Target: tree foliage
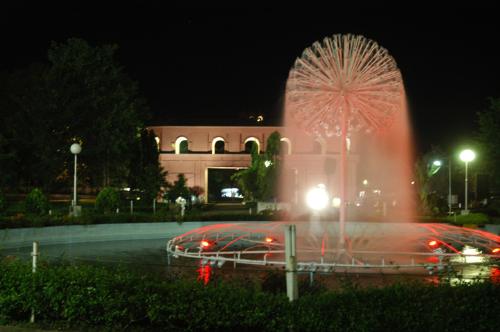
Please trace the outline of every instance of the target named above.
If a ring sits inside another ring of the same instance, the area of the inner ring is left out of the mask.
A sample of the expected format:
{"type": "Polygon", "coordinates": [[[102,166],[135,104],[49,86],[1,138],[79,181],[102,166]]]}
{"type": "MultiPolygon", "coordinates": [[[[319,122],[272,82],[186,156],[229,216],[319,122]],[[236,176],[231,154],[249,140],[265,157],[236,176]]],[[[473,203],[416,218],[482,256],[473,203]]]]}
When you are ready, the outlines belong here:
{"type": "Polygon", "coordinates": [[[156,137],[153,131],[143,129],[140,133],[140,137],[137,141],[132,152],[129,177],[128,181],[129,185],[132,190],[140,193],[141,200],[150,204],[153,199],[156,199],[161,190],[165,188],[167,184],[165,178],[167,172],[163,170],[159,162],[159,153],[157,144],[155,139],[156,137]]]}
{"type": "Polygon", "coordinates": [[[92,47],[84,40],[71,38],[65,43],[53,43],[48,53],[48,57],[51,64],[49,79],[53,92],[51,96],[55,107],[66,116],[66,137],[70,140],[80,140],[82,144],[82,153],[83,173],[91,185],[97,186],[122,185],[127,178],[131,155],[131,150],[138,138],[139,131],[142,127],[146,109],[144,100],[139,96],[137,84],[128,77],[114,59],[117,48],[116,44],[92,47]]]}
{"type": "Polygon", "coordinates": [[[478,139],[481,151],[481,159],[486,171],[490,176],[492,183],[496,190],[500,190],[500,108],[500,98],[489,98],[489,108],[478,113],[478,122],[479,126],[478,139]]]}
{"type": "Polygon", "coordinates": [[[243,192],[246,201],[269,201],[277,198],[279,170],[280,136],[279,132],[274,132],[268,137],[267,144],[267,148],[265,153],[261,155],[258,152],[257,145],[253,143],[251,155],[252,159],[250,167],[234,174],[233,179],[237,181],[243,192]]]}
{"type": "Polygon", "coordinates": [[[150,134],[144,135],[144,123],[147,119],[148,110],[145,101],[140,95],[137,83],[130,79],[116,60],[117,45],[92,46],[82,39],[71,38],[62,43],[53,42],[48,51],[48,64],[37,64],[0,75],[0,114],[5,121],[0,122],[0,170],[2,174],[0,186],[11,187],[41,187],[47,190],[70,187],[73,157],[68,148],[74,141],[82,144],[82,153],[78,156],[79,178],[83,184],[96,188],[107,186],[123,186],[140,173],[140,177],[133,186],[154,193],[162,174],[157,162],[146,149],[145,144],[152,145],[150,134]],[[139,164],[144,169],[140,170],[136,166],[138,158],[144,158],[139,164]],[[139,152],[141,156],[134,155],[139,152]]]}
{"type": "Polygon", "coordinates": [[[48,213],[49,208],[49,203],[48,199],[39,188],[35,188],[26,196],[25,201],[25,208],[26,212],[40,215],[48,213]]]}
{"type": "Polygon", "coordinates": [[[102,213],[107,213],[116,211],[117,208],[119,208],[120,199],[119,192],[115,188],[109,187],[104,187],[99,193],[96,198],[95,206],[98,211],[102,213]]]}
{"type": "Polygon", "coordinates": [[[168,200],[172,202],[176,202],[175,201],[178,197],[182,197],[185,199],[189,202],[190,200],[190,192],[187,186],[187,181],[183,173],[180,174],[178,174],[178,178],[173,184],[168,186],[169,187],[166,195],[168,200]]]}
{"type": "MultiPolygon", "coordinates": [[[[450,165],[455,169],[455,163],[453,163],[453,157],[443,152],[439,147],[433,146],[430,151],[425,154],[418,159],[415,165],[416,183],[417,191],[419,200],[418,205],[420,213],[427,215],[438,215],[446,212],[448,208],[449,178],[448,174],[450,165]],[[441,166],[433,163],[437,160],[441,161],[441,166]]],[[[462,175],[460,171],[455,170],[451,181],[455,184],[455,176],[462,175]]]]}

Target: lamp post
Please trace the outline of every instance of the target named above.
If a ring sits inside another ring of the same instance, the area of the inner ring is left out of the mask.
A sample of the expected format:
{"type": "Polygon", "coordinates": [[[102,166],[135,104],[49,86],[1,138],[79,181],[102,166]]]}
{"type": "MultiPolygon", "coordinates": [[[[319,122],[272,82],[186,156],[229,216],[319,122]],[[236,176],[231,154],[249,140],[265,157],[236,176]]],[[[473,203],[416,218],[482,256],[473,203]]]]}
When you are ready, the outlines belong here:
{"type": "Polygon", "coordinates": [[[475,158],[475,152],[469,149],[466,149],[461,152],[459,156],[462,161],[465,162],[465,208],[462,212],[462,214],[467,214],[469,213],[468,206],[468,163],[474,160],[475,158]]]}
{"type": "Polygon", "coordinates": [[[77,216],[79,214],[79,210],[77,213],[77,155],[81,152],[81,148],[80,144],[76,143],[75,143],[71,145],[70,150],[73,155],[74,153],[74,188],[73,195],[72,208],[72,212],[73,216],[77,216]]]}

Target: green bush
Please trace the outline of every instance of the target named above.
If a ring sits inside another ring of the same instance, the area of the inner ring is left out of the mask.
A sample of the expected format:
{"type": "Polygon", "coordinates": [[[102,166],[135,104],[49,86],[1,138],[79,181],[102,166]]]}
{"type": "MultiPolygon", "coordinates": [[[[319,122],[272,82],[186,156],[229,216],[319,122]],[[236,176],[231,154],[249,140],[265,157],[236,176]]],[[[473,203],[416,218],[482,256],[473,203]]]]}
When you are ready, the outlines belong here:
{"type": "Polygon", "coordinates": [[[41,263],[37,272],[33,275],[29,264],[18,262],[0,262],[0,325],[27,321],[34,307],[37,322],[51,326],[86,329],[101,328],[107,331],[131,329],[153,330],[212,331],[230,330],[251,331],[395,331],[499,331],[498,308],[500,304],[500,285],[489,282],[457,285],[453,287],[444,284],[437,286],[430,284],[399,284],[382,288],[363,288],[348,287],[336,292],[319,290],[308,294],[302,293],[297,301],[291,305],[283,292],[276,292],[275,283],[284,281],[283,277],[272,282],[271,292],[262,291],[256,285],[221,282],[205,286],[192,280],[173,278],[162,279],[125,270],[79,265],[71,266],[65,265],[49,266],[41,263]]]}
{"type": "Polygon", "coordinates": [[[462,215],[450,216],[446,217],[446,221],[453,224],[460,225],[468,224],[475,225],[483,225],[488,223],[489,219],[488,215],[481,213],[470,213],[467,215],[462,215]]]}
{"type": "Polygon", "coordinates": [[[120,197],[119,192],[114,188],[108,187],[104,187],[99,193],[96,198],[95,206],[97,211],[104,213],[115,212],[118,207],[119,209],[120,197]]]}
{"type": "Polygon", "coordinates": [[[47,213],[49,208],[49,202],[47,198],[39,188],[35,188],[26,196],[25,203],[25,208],[26,212],[35,214],[42,215],[47,213]]]}

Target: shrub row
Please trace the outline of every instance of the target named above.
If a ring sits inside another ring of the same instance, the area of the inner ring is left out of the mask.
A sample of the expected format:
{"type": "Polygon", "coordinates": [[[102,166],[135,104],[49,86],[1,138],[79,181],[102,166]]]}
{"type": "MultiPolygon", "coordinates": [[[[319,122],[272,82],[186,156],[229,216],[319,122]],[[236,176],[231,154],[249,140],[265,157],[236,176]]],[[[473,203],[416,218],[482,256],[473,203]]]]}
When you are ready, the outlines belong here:
{"type": "Polygon", "coordinates": [[[376,289],[363,289],[351,288],[335,292],[324,291],[311,295],[304,295],[291,305],[284,294],[264,292],[258,286],[221,283],[205,286],[197,282],[180,279],[162,280],[156,277],[137,275],[124,270],[110,270],[103,268],[87,266],[42,266],[34,276],[29,265],[15,261],[0,263],[0,324],[13,324],[29,320],[31,308],[35,309],[37,321],[65,327],[100,327],[106,330],[121,330],[132,327],[148,330],[218,331],[222,330],[257,331],[382,331],[389,330],[422,331],[498,331],[500,327],[498,312],[500,301],[500,286],[492,283],[465,284],[453,287],[445,285],[402,284],[376,289]]]}

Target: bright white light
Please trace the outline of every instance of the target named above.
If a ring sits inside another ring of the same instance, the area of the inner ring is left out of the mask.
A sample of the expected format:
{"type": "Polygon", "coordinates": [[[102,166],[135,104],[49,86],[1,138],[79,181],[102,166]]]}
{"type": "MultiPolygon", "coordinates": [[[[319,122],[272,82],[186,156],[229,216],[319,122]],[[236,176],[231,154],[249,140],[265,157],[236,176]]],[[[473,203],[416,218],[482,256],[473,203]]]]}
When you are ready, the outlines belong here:
{"type": "Polygon", "coordinates": [[[332,205],[337,208],[340,207],[341,203],[341,199],[338,197],[334,197],[332,201],[332,205]]]}
{"type": "Polygon", "coordinates": [[[325,208],[328,204],[329,199],[328,194],[324,185],[320,184],[310,190],[307,194],[306,199],[307,204],[311,209],[316,210],[321,210],[325,208]]]}
{"type": "Polygon", "coordinates": [[[70,150],[72,154],[76,154],[75,155],[80,153],[82,149],[80,145],[81,144],[75,143],[74,143],[70,146],[70,150]]]}
{"type": "Polygon", "coordinates": [[[264,163],[264,164],[266,168],[272,165],[272,162],[270,160],[266,160],[264,163]]]}
{"type": "Polygon", "coordinates": [[[440,167],[441,165],[442,167],[442,163],[441,160],[435,160],[434,162],[433,160],[433,165],[436,166],[440,167]]]}
{"type": "Polygon", "coordinates": [[[368,180],[366,179],[364,179],[362,183],[363,183],[363,185],[367,186],[368,184],[368,180]]]}
{"type": "Polygon", "coordinates": [[[411,181],[411,184],[414,185],[415,183],[415,181],[411,181]]]}
{"type": "Polygon", "coordinates": [[[243,196],[239,193],[239,189],[237,188],[224,188],[222,189],[221,190],[221,197],[230,198],[243,198],[243,196]]]}
{"type": "Polygon", "coordinates": [[[128,187],[127,187],[125,188],[123,188],[123,190],[128,192],[132,189],[128,187]]]}
{"type": "Polygon", "coordinates": [[[469,162],[474,160],[476,155],[475,156],[475,152],[469,149],[466,149],[461,152],[459,156],[461,160],[465,162],[469,162]]]}
{"type": "Polygon", "coordinates": [[[450,260],[454,262],[467,263],[480,263],[485,262],[486,258],[487,257],[481,256],[482,252],[477,249],[477,248],[466,245],[465,245],[462,251],[463,256],[459,257],[454,257],[450,260]]]}
{"type": "Polygon", "coordinates": [[[465,262],[468,263],[479,263],[484,261],[484,257],[480,256],[477,256],[483,253],[476,248],[472,247],[466,245],[462,250],[462,254],[465,255],[465,262]]]}

